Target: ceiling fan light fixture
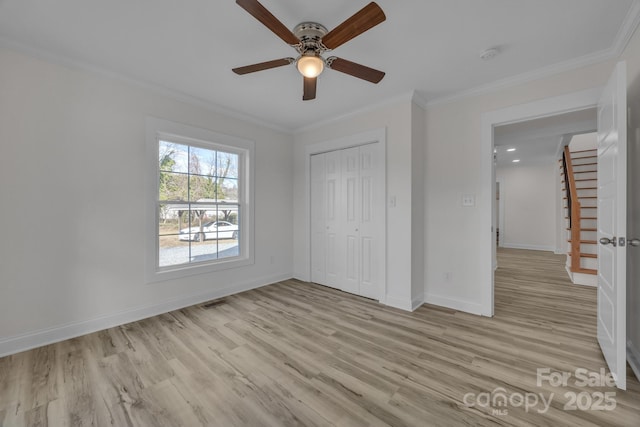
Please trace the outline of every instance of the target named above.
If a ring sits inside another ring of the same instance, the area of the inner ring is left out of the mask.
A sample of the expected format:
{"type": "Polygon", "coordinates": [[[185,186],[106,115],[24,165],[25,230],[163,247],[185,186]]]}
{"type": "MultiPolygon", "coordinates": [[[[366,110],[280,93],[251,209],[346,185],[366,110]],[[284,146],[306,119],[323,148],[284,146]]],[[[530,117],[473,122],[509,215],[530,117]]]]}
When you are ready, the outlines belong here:
{"type": "Polygon", "coordinates": [[[314,55],[301,55],[297,60],[296,66],[299,72],[305,77],[310,78],[314,78],[318,76],[323,72],[324,68],[324,61],[320,56],[314,55]]]}
{"type": "Polygon", "coordinates": [[[299,56],[295,59],[291,58],[283,58],[240,67],[232,68],[233,72],[239,75],[247,74],[279,67],[295,63],[298,70],[303,77],[303,101],[308,101],[316,98],[317,78],[323,71],[325,67],[375,84],[381,81],[385,73],[360,64],[336,57],[322,58],[325,52],[333,50],[381,23],[387,18],[380,7],[374,0],[329,32],[323,25],[315,22],[303,22],[299,24],[291,31],[257,0],[236,0],[236,3],[296,51],[299,56]]]}

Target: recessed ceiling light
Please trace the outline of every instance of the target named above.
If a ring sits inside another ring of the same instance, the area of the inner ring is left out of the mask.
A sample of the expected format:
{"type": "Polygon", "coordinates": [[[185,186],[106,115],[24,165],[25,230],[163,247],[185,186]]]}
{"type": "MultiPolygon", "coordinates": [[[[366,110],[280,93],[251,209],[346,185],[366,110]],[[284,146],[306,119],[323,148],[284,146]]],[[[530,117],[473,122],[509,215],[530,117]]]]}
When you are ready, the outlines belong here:
{"type": "Polygon", "coordinates": [[[507,152],[512,152],[516,151],[516,148],[511,148],[507,149],[507,152]]]}
{"type": "Polygon", "coordinates": [[[520,161],[520,159],[515,159],[511,161],[514,163],[519,163],[520,161]]]}

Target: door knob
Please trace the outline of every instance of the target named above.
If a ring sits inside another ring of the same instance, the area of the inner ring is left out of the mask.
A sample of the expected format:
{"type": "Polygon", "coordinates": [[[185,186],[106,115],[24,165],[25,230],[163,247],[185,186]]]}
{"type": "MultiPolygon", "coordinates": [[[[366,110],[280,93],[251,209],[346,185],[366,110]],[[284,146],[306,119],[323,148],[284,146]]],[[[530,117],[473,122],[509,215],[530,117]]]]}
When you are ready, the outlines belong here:
{"type": "Polygon", "coordinates": [[[630,239],[628,240],[628,244],[629,246],[638,247],[640,246],[640,239],[637,239],[633,238],[635,239],[630,239]]]}
{"type": "Polygon", "coordinates": [[[600,244],[605,245],[612,244],[610,245],[616,246],[616,238],[614,237],[610,239],[605,237],[599,239],[600,244]]]}

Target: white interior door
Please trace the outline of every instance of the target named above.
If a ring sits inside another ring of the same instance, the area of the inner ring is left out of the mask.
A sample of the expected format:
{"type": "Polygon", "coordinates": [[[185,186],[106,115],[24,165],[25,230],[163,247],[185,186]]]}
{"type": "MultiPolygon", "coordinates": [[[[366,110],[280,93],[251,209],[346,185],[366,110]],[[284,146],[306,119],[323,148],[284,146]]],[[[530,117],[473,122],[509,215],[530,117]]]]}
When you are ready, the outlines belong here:
{"type": "Polygon", "coordinates": [[[626,208],[626,146],[627,142],[626,131],[626,63],[621,62],[617,66],[605,88],[598,104],[598,201],[597,206],[598,230],[597,235],[599,242],[598,255],[597,336],[602,352],[619,388],[626,389],[626,208]]]}
{"type": "Polygon", "coordinates": [[[311,278],[313,282],[325,285],[358,295],[376,299],[380,297],[381,287],[379,271],[380,264],[384,262],[383,223],[384,196],[380,194],[382,187],[379,182],[381,165],[374,143],[361,146],[328,152],[311,156],[311,278]]]}

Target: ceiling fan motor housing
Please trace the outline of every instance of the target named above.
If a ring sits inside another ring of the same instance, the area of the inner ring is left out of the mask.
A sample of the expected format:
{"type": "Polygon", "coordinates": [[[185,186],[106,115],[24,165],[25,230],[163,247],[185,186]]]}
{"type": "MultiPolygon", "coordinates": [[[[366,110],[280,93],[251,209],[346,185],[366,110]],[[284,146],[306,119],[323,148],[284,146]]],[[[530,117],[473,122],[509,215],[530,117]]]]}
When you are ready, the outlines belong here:
{"type": "Polygon", "coordinates": [[[320,24],[313,22],[304,22],[299,24],[294,28],[293,32],[300,41],[300,44],[296,48],[301,55],[312,53],[318,55],[327,50],[322,44],[321,39],[329,32],[326,28],[320,24]]]}

